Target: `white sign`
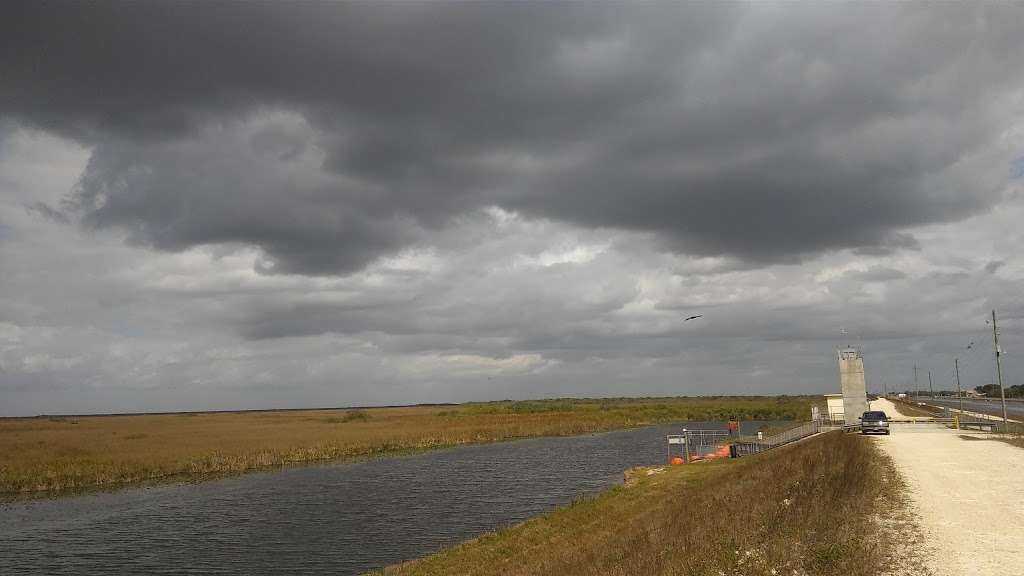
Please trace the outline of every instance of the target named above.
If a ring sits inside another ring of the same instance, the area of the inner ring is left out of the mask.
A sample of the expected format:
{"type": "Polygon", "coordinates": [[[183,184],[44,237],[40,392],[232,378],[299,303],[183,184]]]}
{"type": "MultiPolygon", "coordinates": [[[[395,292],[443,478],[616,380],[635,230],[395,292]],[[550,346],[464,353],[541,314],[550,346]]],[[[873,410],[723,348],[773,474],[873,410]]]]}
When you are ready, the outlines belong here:
{"type": "Polygon", "coordinates": [[[685,444],[685,437],[669,437],[668,439],[668,443],[671,444],[685,444]]]}

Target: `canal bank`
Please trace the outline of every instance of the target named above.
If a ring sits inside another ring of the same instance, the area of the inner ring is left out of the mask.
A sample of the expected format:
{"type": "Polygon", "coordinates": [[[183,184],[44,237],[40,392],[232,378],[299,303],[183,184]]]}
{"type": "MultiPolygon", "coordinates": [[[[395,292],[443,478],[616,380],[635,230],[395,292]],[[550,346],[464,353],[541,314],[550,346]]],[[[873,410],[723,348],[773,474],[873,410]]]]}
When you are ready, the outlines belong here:
{"type": "MultiPolygon", "coordinates": [[[[525,520],[621,482],[625,468],[663,463],[665,435],[687,428],[719,428],[724,424],[691,422],[572,437],[544,438],[463,447],[364,462],[321,465],[246,475],[193,485],[165,486],[47,500],[11,503],[0,506],[0,565],[5,573],[32,574],[156,573],[171,574],[354,574],[426,555],[480,534],[525,520]]],[[[755,432],[760,423],[747,422],[747,432],[755,432]]]]}
{"type": "Polygon", "coordinates": [[[492,575],[510,576],[545,575],[574,576],[606,575],[747,574],[841,574],[852,576],[924,573],[912,547],[920,537],[901,497],[902,485],[889,459],[882,457],[869,438],[833,431],[750,458],[718,460],[697,465],[675,466],[640,478],[628,487],[616,487],[506,530],[497,531],[412,562],[391,566],[379,573],[391,576],[492,575]]]}

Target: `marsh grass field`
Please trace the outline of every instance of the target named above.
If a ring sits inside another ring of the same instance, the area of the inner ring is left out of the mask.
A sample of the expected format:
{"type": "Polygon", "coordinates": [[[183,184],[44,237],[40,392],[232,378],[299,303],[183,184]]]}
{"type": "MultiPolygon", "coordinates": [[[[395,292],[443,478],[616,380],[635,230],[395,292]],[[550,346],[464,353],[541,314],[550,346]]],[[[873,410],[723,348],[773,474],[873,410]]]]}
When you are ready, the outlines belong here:
{"type": "Polygon", "coordinates": [[[393,576],[558,574],[563,575],[768,575],[843,574],[851,576],[885,575],[896,560],[914,562],[904,554],[920,546],[919,533],[901,495],[904,488],[892,465],[867,438],[834,432],[757,456],[673,467],[651,475],[639,470],[636,484],[631,482],[518,525],[493,532],[422,559],[384,569],[379,573],[393,576]]]}
{"type": "Polygon", "coordinates": [[[572,435],[668,422],[737,419],[748,420],[786,420],[806,418],[817,396],[782,396],[778,397],[698,397],[625,399],[562,399],[387,408],[106,416],[73,416],[0,419],[0,495],[6,498],[46,495],[156,481],[191,481],[254,470],[329,460],[354,459],[460,445],[531,437],[572,435]]]}

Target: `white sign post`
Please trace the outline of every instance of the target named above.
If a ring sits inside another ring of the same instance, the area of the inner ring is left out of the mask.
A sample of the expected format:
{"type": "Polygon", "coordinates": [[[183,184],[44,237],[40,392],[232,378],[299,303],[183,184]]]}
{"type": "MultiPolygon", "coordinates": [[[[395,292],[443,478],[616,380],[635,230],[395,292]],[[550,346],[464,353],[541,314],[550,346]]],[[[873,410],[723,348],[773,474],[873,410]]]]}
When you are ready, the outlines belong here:
{"type": "Polygon", "coordinates": [[[667,435],[667,459],[670,464],[671,462],[671,445],[682,445],[684,450],[685,457],[684,462],[688,464],[689,458],[689,451],[688,434],[685,428],[682,435],[667,435]]]}

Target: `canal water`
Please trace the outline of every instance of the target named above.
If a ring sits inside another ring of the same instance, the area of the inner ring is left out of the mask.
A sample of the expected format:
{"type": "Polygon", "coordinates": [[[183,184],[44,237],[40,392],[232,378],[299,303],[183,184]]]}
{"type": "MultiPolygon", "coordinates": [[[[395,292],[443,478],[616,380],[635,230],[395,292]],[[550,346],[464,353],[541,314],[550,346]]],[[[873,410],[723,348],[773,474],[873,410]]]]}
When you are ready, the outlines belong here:
{"type": "MultiPolygon", "coordinates": [[[[528,518],[620,482],[625,468],[665,462],[665,434],[678,433],[684,426],[693,429],[722,429],[722,423],[685,423],[573,437],[533,439],[449,449],[410,456],[294,468],[240,476],[192,485],[173,485],[0,505],[0,575],[108,574],[354,574],[432,553],[443,547],[528,518]]],[[[744,432],[757,430],[758,423],[745,423],[744,432]]]]}

